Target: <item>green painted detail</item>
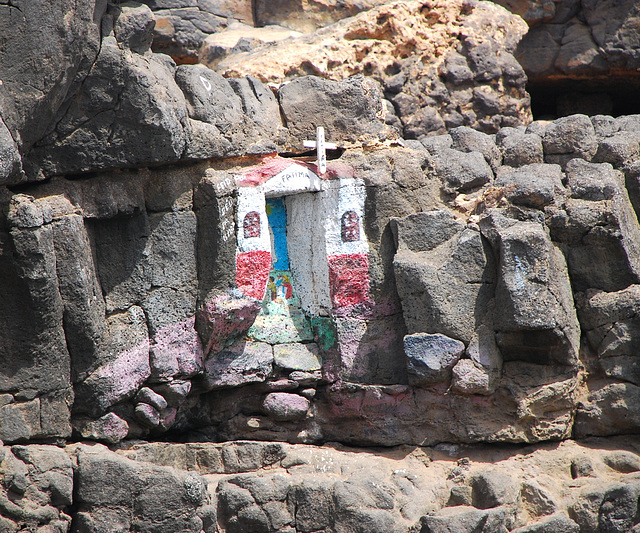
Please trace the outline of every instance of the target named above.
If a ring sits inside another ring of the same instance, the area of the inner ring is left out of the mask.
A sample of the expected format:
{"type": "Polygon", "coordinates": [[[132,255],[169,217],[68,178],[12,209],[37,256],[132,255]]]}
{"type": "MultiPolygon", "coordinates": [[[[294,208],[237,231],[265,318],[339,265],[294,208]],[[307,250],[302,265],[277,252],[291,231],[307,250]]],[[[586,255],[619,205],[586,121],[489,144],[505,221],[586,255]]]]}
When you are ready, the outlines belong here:
{"type": "Polygon", "coordinates": [[[303,342],[314,341],[314,336],[311,326],[300,306],[300,302],[290,282],[291,272],[287,270],[271,270],[264,299],[261,304],[261,311],[246,335],[253,340],[275,344],[303,342]]]}
{"type": "Polygon", "coordinates": [[[259,315],[252,326],[247,333],[248,337],[254,340],[274,344],[292,343],[313,341],[314,339],[312,331],[308,322],[302,314],[259,315]]]}
{"type": "Polygon", "coordinates": [[[311,326],[313,329],[315,339],[317,343],[323,351],[327,351],[336,345],[337,341],[337,332],[335,322],[332,318],[326,317],[311,317],[311,326]]]}

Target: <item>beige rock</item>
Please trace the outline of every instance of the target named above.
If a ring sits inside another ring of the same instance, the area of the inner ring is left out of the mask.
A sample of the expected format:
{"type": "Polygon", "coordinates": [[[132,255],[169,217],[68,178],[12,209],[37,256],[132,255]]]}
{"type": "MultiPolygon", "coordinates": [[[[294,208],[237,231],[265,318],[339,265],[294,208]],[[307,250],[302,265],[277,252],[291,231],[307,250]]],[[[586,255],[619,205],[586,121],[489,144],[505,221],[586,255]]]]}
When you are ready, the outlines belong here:
{"type": "MultiPolygon", "coordinates": [[[[106,468],[119,463],[141,472],[167,473],[163,479],[182,478],[186,469],[207,483],[212,505],[225,511],[218,515],[221,527],[236,522],[251,532],[251,517],[267,515],[291,521],[285,506],[296,505],[295,524],[299,529],[316,530],[318,526],[329,523],[328,531],[343,531],[357,517],[380,527],[366,531],[404,532],[416,529],[417,524],[428,519],[452,531],[463,531],[461,523],[491,521],[492,531],[515,529],[555,520],[576,530],[574,520],[586,525],[593,514],[596,524],[600,507],[603,515],[613,509],[626,514],[625,506],[601,506],[602,502],[629,491],[635,495],[637,476],[610,468],[605,462],[612,457],[638,458],[631,451],[637,449],[635,437],[617,437],[606,441],[546,443],[524,449],[510,447],[441,445],[435,447],[407,446],[357,449],[336,445],[314,446],[264,442],[204,443],[175,444],[138,442],[116,452],[130,461],[105,450],[101,453],[106,468]],[[586,457],[594,466],[594,477],[573,479],[570,470],[572,458],[586,457]]],[[[67,452],[81,458],[89,456],[84,445],[67,446],[67,452]]],[[[120,480],[98,482],[104,487],[122,491],[120,480]]],[[[81,477],[76,490],[85,490],[86,481],[81,477]]],[[[636,504],[629,519],[635,520],[636,504]]],[[[558,528],[544,531],[562,531],[558,528]]]]}
{"type": "Polygon", "coordinates": [[[281,26],[273,25],[262,27],[253,27],[246,24],[238,23],[233,23],[224,31],[213,34],[206,38],[202,44],[198,52],[199,62],[203,63],[212,68],[231,53],[233,53],[235,47],[241,47],[245,43],[252,48],[262,45],[281,41],[291,37],[294,38],[301,36],[301,33],[281,26]]]}
{"type": "Polygon", "coordinates": [[[261,26],[271,24],[278,24],[297,31],[310,32],[327,25],[345,18],[353,16],[360,12],[382,4],[388,0],[308,0],[300,2],[300,0],[255,0],[256,25],[261,26]]]}
{"type": "Polygon", "coordinates": [[[461,1],[446,2],[438,1],[438,8],[424,14],[420,10],[423,2],[413,1],[391,3],[339,22],[315,33],[302,36],[293,41],[262,49],[252,53],[240,54],[229,58],[218,66],[218,71],[227,77],[236,77],[251,74],[262,80],[280,83],[298,76],[310,73],[334,79],[340,79],[362,72],[384,78],[386,70],[391,69],[396,61],[410,56],[437,57],[449,49],[456,39],[454,35],[459,23],[461,1]]]}
{"type": "Polygon", "coordinates": [[[395,125],[400,118],[405,138],[419,138],[462,125],[493,133],[501,126],[513,126],[530,122],[529,98],[525,90],[526,76],[511,53],[527,29],[526,23],[503,8],[489,2],[466,3],[461,0],[450,1],[434,0],[426,3],[412,0],[404,2],[390,2],[327,26],[315,32],[229,56],[218,63],[210,62],[225,77],[255,76],[264,82],[281,83],[306,74],[339,80],[357,74],[364,74],[377,80],[385,87],[385,97],[392,102],[398,117],[389,116],[386,123],[395,125]]]}

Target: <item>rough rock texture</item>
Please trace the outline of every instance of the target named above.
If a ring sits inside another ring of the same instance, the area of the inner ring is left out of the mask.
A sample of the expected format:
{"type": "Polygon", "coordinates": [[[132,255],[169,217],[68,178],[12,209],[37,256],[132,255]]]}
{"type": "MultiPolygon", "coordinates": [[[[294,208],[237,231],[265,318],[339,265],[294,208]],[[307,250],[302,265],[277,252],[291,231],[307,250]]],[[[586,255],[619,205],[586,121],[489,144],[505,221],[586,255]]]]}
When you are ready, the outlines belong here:
{"type": "Polygon", "coordinates": [[[637,90],[638,82],[637,72],[639,58],[637,52],[639,7],[633,0],[577,2],[556,2],[544,0],[523,1],[495,0],[499,4],[524,18],[531,28],[520,43],[516,55],[527,74],[533,95],[534,108],[539,111],[563,116],[578,113],[585,113],[591,115],[627,112],[636,105],[627,99],[637,90]]]}
{"type": "Polygon", "coordinates": [[[350,17],[384,3],[384,0],[349,0],[340,2],[318,1],[301,3],[293,0],[279,0],[275,1],[257,0],[255,4],[255,24],[261,26],[276,24],[306,33],[310,32],[334,22],[350,17]]]}
{"type": "Polygon", "coordinates": [[[253,75],[264,81],[280,83],[300,75],[311,74],[332,79],[342,79],[357,73],[373,77],[383,86],[390,116],[386,122],[397,126],[405,138],[418,138],[459,126],[470,126],[493,134],[502,126],[516,126],[530,120],[528,95],[524,92],[525,75],[511,53],[526,28],[522,21],[492,3],[436,2],[413,2],[388,3],[307,35],[274,44],[251,52],[234,54],[216,65],[216,69],[225,76],[253,75]]]}
{"type": "Polygon", "coordinates": [[[359,450],[336,446],[317,447],[258,442],[173,444],[137,442],[112,452],[102,445],[73,444],[65,448],[43,445],[1,447],[0,525],[3,531],[172,532],[214,533],[220,531],[302,533],[321,530],[331,533],[485,532],[552,533],[626,533],[637,528],[638,471],[640,460],[632,438],[581,443],[569,441],[556,445],[543,445],[522,455],[511,449],[486,449],[449,445],[432,448],[404,446],[382,450],[359,450]],[[591,467],[590,476],[572,476],[569,467],[579,463],[591,467]]]}
{"type": "MultiPolygon", "coordinates": [[[[633,205],[638,205],[633,152],[615,152],[622,139],[635,140],[634,120],[574,116],[546,124],[535,122],[524,131],[506,129],[494,138],[462,127],[409,149],[394,147],[351,149],[329,164],[327,177],[357,175],[364,185],[370,299],[364,306],[342,311],[333,319],[314,317],[302,344],[269,344],[245,338],[259,310],[257,303],[234,292],[236,175],[264,181],[270,170],[290,163],[273,156],[242,161],[98,174],[84,180],[57,178],[21,193],[3,192],[3,293],[3,397],[0,413],[2,436],[8,442],[73,435],[110,442],[165,433],[220,439],[254,438],[309,442],[338,441],[371,444],[462,442],[535,442],[577,435],[612,435],[638,430],[637,375],[633,295],[638,282],[640,236],[633,205]],[[543,163],[507,150],[503,141],[516,135],[529,136],[542,151],[543,163]],[[484,174],[483,180],[466,179],[454,168],[466,168],[470,155],[484,174]],[[25,297],[39,304],[26,309],[20,303],[25,297]],[[510,165],[500,164],[508,152],[510,165]]],[[[197,84],[198,71],[222,86],[229,103],[238,95],[227,81],[200,67],[181,66],[178,80],[189,91],[192,120],[243,122],[247,116],[233,103],[236,114],[215,114],[197,84]]],[[[308,77],[284,86],[274,106],[292,110],[301,86],[342,91],[359,90],[361,81],[335,82],[308,77]]],[[[367,135],[376,119],[364,93],[358,93],[364,122],[349,128],[337,120],[336,136],[367,135]]],[[[287,128],[292,139],[310,135],[309,113],[288,111],[287,128]]]]}
{"type": "MultiPolygon", "coordinates": [[[[0,97],[2,101],[1,117],[4,124],[0,127],[2,143],[2,154],[14,152],[17,148],[23,156],[47,131],[57,112],[67,104],[68,98],[87,75],[100,50],[100,22],[106,7],[106,2],[88,1],[79,3],[68,1],[52,4],[44,0],[24,3],[4,2],[0,7],[0,32],[5,38],[3,42],[3,60],[0,69],[0,97]]],[[[22,181],[21,170],[14,162],[14,169],[6,169],[4,156],[0,183],[17,183],[22,181]]]]}
{"type": "Polygon", "coordinates": [[[252,25],[254,21],[252,2],[248,0],[145,0],[144,2],[152,9],[156,20],[153,36],[153,48],[155,52],[169,54],[177,63],[197,63],[197,52],[205,39],[212,34],[218,32],[237,21],[252,25]]]}
{"type": "Polygon", "coordinates": [[[180,65],[151,50],[156,10],[205,10],[225,18],[248,4],[158,0],[147,5],[127,2],[52,7],[15,1],[0,3],[3,49],[11,60],[0,67],[3,102],[0,147],[0,438],[0,530],[11,532],[281,532],[626,532],[638,530],[638,446],[628,435],[640,432],[640,367],[637,362],[640,283],[640,118],[578,115],[523,126],[522,71],[511,61],[521,24],[488,3],[392,2],[288,45],[303,47],[342,32],[369,77],[353,76],[348,63],[328,65],[346,80],[307,75],[271,90],[256,77],[225,78],[202,65],[180,65]],[[280,157],[277,151],[299,153],[321,123],[338,147],[321,173],[316,156],[280,157]],[[269,274],[289,238],[290,270],[269,274]],[[241,256],[254,252],[256,270],[242,271],[241,256]],[[280,195],[290,222],[275,225],[280,195]],[[43,77],[35,82],[26,74],[40,60],[43,77]],[[461,98],[457,113],[475,113],[460,122],[448,102],[461,98]],[[395,124],[416,141],[398,139],[388,127],[395,124]],[[389,106],[405,111],[381,120],[389,106]],[[34,39],[38,19],[48,34],[34,39]],[[370,446],[351,454],[344,444],[370,446]],[[16,60],[21,45],[28,68],[16,60]],[[427,109],[439,116],[431,128],[427,109]]]}

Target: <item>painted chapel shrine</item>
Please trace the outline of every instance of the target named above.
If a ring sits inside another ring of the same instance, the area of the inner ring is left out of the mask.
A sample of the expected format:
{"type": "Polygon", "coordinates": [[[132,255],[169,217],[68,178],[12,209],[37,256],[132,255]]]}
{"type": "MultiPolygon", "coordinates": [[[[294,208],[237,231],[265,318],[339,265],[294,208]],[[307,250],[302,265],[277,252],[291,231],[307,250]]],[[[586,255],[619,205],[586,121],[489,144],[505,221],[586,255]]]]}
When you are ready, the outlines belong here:
{"type": "Polygon", "coordinates": [[[296,315],[330,316],[333,310],[363,303],[368,300],[369,282],[368,244],[362,226],[364,213],[365,187],[360,180],[330,173],[331,179],[319,177],[315,165],[278,158],[270,163],[244,171],[236,180],[238,186],[237,222],[236,284],[245,295],[262,301],[262,317],[285,315],[295,320],[296,315]]]}

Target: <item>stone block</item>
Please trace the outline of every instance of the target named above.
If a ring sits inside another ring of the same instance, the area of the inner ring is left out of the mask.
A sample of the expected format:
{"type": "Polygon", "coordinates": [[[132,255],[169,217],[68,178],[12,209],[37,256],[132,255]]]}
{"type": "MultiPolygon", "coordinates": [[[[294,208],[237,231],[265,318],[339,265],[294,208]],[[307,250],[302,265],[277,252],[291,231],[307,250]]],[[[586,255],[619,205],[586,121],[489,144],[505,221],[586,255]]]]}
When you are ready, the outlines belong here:
{"type": "Polygon", "coordinates": [[[464,343],[440,334],[417,333],[405,336],[404,341],[405,353],[407,357],[407,372],[410,385],[425,385],[447,381],[451,375],[451,371],[460,358],[465,348],[464,343]]]}
{"type": "Polygon", "coordinates": [[[528,133],[523,133],[516,129],[508,128],[502,128],[497,135],[497,144],[502,154],[503,162],[504,166],[517,167],[533,164],[540,164],[544,162],[544,157],[542,141],[539,135],[528,133]]]}
{"type": "Polygon", "coordinates": [[[595,154],[598,146],[594,128],[590,119],[585,115],[574,115],[558,119],[548,125],[542,138],[546,162],[559,164],[564,167],[569,160],[579,158],[590,161],[595,154]]]}
{"type": "Polygon", "coordinates": [[[308,399],[296,394],[281,392],[268,393],[263,402],[262,407],[266,414],[272,417],[276,420],[283,421],[292,421],[304,419],[310,407],[310,403],[308,399]]]}
{"type": "Polygon", "coordinates": [[[147,337],[145,316],[140,308],[133,307],[126,313],[110,317],[111,324],[108,348],[111,352],[111,361],[101,366],[90,374],[76,389],[76,407],[79,412],[87,412],[94,416],[104,414],[109,407],[121,401],[132,397],[151,374],[151,370],[149,362],[149,341],[147,337]]]}
{"type": "Polygon", "coordinates": [[[110,412],[95,420],[85,419],[75,419],[73,422],[73,427],[80,435],[84,439],[96,440],[114,444],[126,438],[129,431],[129,424],[124,420],[114,413],[110,412]]]}
{"type": "Polygon", "coordinates": [[[515,504],[519,497],[517,484],[511,476],[504,472],[496,470],[488,470],[473,477],[471,482],[472,490],[472,498],[474,507],[481,509],[486,509],[493,508],[507,504],[515,504]]]}
{"type": "Polygon", "coordinates": [[[314,76],[303,76],[294,80],[280,88],[278,95],[283,117],[291,136],[290,142],[300,146],[305,139],[315,139],[316,124],[323,124],[327,142],[366,140],[378,140],[385,137],[385,126],[376,116],[382,107],[380,90],[373,81],[358,75],[338,82],[314,76]]]}
{"type": "Polygon", "coordinates": [[[477,151],[469,152],[462,152],[452,149],[444,149],[433,155],[433,160],[436,173],[443,183],[443,190],[448,193],[463,192],[476,189],[492,181],[494,176],[490,166],[487,163],[482,153],[477,151]]]}
{"type": "Polygon", "coordinates": [[[275,365],[285,370],[291,371],[310,372],[321,370],[322,366],[322,360],[320,356],[318,347],[315,343],[307,344],[292,343],[286,344],[274,345],[274,361],[275,365]]]}
{"type": "Polygon", "coordinates": [[[150,361],[152,376],[157,379],[165,379],[177,377],[191,377],[201,372],[204,365],[204,353],[200,339],[195,329],[195,315],[184,321],[165,326],[157,331],[154,337],[150,352],[150,361]]]}
{"type": "Polygon", "coordinates": [[[253,299],[223,295],[218,295],[205,303],[196,316],[196,328],[203,343],[205,357],[210,353],[215,353],[222,349],[231,340],[245,333],[253,323],[260,310],[260,304],[253,299]]]}
{"type": "Polygon", "coordinates": [[[222,351],[210,357],[205,363],[204,379],[208,389],[212,389],[241,386],[249,383],[264,382],[273,372],[273,350],[270,344],[247,341],[238,341],[222,351]]]}
{"type": "Polygon", "coordinates": [[[559,165],[533,164],[522,166],[516,170],[504,168],[499,172],[494,183],[495,187],[504,187],[506,197],[515,204],[538,209],[542,209],[547,205],[553,204],[557,198],[561,198],[565,190],[562,182],[563,176],[559,165]]]}

